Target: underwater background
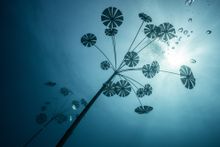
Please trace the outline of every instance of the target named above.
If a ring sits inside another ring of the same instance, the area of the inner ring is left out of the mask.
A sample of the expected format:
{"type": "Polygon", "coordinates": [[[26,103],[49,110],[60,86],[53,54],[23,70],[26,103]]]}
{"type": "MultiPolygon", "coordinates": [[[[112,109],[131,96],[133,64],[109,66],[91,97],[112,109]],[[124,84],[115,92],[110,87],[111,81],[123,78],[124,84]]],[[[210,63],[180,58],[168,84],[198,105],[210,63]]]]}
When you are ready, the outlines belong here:
{"type": "MultiPolygon", "coordinates": [[[[107,97],[102,94],[82,120],[66,143],[66,147],[134,147],[143,146],[158,147],[162,146],[177,147],[193,146],[206,147],[220,147],[220,99],[219,92],[220,82],[219,78],[220,72],[220,50],[219,46],[220,32],[220,25],[219,0],[194,0],[189,6],[184,0],[67,0],[9,0],[1,2],[1,19],[0,23],[1,29],[1,47],[3,59],[2,74],[1,119],[1,147],[20,147],[43,125],[36,123],[36,116],[40,113],[46,113],[48,117],[58,112],[66,112],[73,117],[82,110],[82,105],[76,113],[72,107],[72,99],[81,100],[82,98],[88,102],[111,75],[112,71],[102,71],[99,63],[105,59],[93,48],[85,48],[80,42],[80,38],[86,33],[92,33],[96,34],[98,44],[109,57],[113,61],[111,41],[104,33],[105,27],[101,21],[101,15],[104,9],[111,6],[116,7],[122,11],[124,18],[123,23],[118,30],[116,41],[119,61],[121,61],[135,34],[141,22],[138,15],[141,11],[152,17],[154,23],[158,25],[165,22],[170,22],[175,27],[177,34],[179,27],[189,31],[190,36],[183,36],[183,41],[172,49],[181,55],[165,56],[163,51],[167,51],[166,47],[158,43],[154,43],[140,55],[142,64],[151,62],[155,59],[161,63],[161,68],[177,73],[182,64],[190,66],[196,79],[196,85],[192,90],[187,89],[182,85],[179,76],[165,73],[160,73],[152,79],[148,79],[141,74],[129,73],[132,77],[141,82],[152,84],[153,92],[151,96],[143,98],[143,103],[154,108],[150,113],[139,115],[133,111],[139,105],[133,92],[125,99],[117,96],[107,97]],[[68,88],[71,92],[64,96],[59,88],[68,88]],[[47,81],[52,81],[56,84],[48,85],[47,81]]],[[[53,122],[44,129],[29,145],[33,147],[49,147],[55,146],[73,120],[69,118],[65,123],[53,122]]],[[[144,36],[142,29],[139,40],[144,36]]]]}

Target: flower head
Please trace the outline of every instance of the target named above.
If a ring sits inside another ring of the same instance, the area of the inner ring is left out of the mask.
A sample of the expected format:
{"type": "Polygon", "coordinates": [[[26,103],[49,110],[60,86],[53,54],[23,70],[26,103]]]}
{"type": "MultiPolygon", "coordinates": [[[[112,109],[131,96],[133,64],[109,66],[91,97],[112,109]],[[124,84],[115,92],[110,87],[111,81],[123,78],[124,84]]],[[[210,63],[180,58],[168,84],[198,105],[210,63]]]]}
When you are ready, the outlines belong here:
{"type": "Polygon", "coordinates": [[[139,17],[145,22],[150,23],[148,22],[152,22],[152,18],[146,14],[144,13],[139,13],[139,17]]]}
{"type": "Polygon", "coordinates": [[[90,47],[96,44],[97,39],[95,35],[91,33],[89,33],[84,35],[83,35],[81,39],[81,43],[85,46],[88,47],[90,47]]]}
{"type": "Polygon", "coordinates": [[[122,12],[118,9],[114,7],[109,7],[107,8],[103,11],[101,16],[101,20],[105,26],[109,27],[107,28],[112,28],[117,27],[121,25],[123,21],[123,17],[122,12]]]}
{"type": "Polygon", "coordinates": [[[117,82],[115,88],[117,95],[121,96],[119,97],[124,97],[129,95],[131,91],[131,87],[130,83],[124,80],[121,80],[117,82]]]}
{"type": "Polygon", "coordinates": [[[131,52],[127,52],[127,53],[124,58],[125,64],[130,67],[133,67],[137,65],[139,61],[139,57],[137,53],[133,51],[131,52]]]}

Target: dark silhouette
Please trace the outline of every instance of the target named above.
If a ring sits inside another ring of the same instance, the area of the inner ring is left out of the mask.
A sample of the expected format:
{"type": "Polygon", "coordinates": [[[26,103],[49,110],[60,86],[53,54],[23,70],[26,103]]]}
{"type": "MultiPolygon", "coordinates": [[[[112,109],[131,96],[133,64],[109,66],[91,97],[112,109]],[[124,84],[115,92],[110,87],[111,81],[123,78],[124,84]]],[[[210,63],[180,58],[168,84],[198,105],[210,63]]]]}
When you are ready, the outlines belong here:
{"type": "Polygon", "coordinates": [[[140,31],[144,23],[148,23],[152,22],[152,18],[144,13],[139,13],[139,17],[142,21],[140,26],[124,57],[118,67],[117,63],[116,44],[116,36],[118,33],[118,29],[115,27],[119,27],[122,23],[124,19],[122,14],[120,10],[114,7],[109,7],[104,10],[101,16],[101,20],[106,27],[105,31],[105,35],[111,37],[112,41],[114,56],[114,65],[110,60],[106,54],[96,44],[97,37],[94,34],[90,33],[83,35],[81,39],[81,43],[86,47],[90,47],[94,46],[106,59],[105,61],[101,62],[100,67],[104,70],[112,69],[113,73],[107,81],[103,85],[98,91],[72,124],[67,130],[63,136],[58,143],[57,147],[63,146],[81,120],[85,115],[89,109],[97,99],[102,93],[108,97],[114,96],[116,94],[120,97],[125,97],[129,95],[133,91],[136,95],[137,100],[141,105],[134,109],[134,111],[139,114],[143,114],[148,113],[153,110],[153,107],[143,105],[140,99],[141,99],[145,96],[151,96],[153,88],[147,83],[144,85],[136,80],[129,76],[125,75],[126,72],[133,71],[141,71],[145,77],[150,79],[160,72],[163,72],[175,75],[180,75],[182,82],[186,88],[191,89],[195,86],[195,79],[192,72],[190,68],[184,65],[180,69],[180,74],[160,69],[160,64],[156,61],[154,61],[150,64],[146,64],[142,67],[135,68],[138,64],[140,60],[139,55],[141,51],[142,51],[152,43],[156,41],[161,41],[168,44],[170,43],[168,41],[176,37],[177,37],[175,29],[172,24],[166,22],[159,25],[150,24],[146,24],[144,30],[145,36],[134,48],[133,46],[140,31]],[[147,38],[149,41],[144,47],[140,48],[139,47],[147,38]]]}

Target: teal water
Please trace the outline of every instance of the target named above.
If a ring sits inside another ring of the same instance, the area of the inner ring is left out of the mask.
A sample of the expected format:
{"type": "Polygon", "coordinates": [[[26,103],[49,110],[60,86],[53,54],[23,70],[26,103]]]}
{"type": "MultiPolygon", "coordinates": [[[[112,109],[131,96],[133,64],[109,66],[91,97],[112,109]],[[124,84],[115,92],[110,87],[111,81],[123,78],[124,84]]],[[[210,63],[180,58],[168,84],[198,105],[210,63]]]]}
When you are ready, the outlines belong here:
{"type": "MultiPolygon", "coordinates": [[[[219,11],[220,1],[216,0],[195,0],[191,6],[185,5],[185,0],[120,0],[97,0],[93,1],[79,0],[52,0],[42,1],[15,0],[2,2],[0,27],[1,25],[1,44],[3,64],[2,68],[3,76],[1,103],[2,107],[1,132],[1,146],[22,146],[42,125],[36,124],[35,119],[47,101],[51,102],[45,111],[49,117],[58,112],[65,112],[75,118],[75,114],[83,109],[82,105],[77,112],[72,109],[72,99],[79,100],[83,98],[88,102],[102,85],[112,74],[112,70],[104,71],[100,69],[100,62],[106,59],[94,48],[86,48],[80,42],[80,38],[86,33],[94,33],[97,38],[97,44],[109,57],[114,62],[111,39],[104,34],[105,27],[102,23],[100,17],[104,9],[110,6],[116,7],[122,11],[124,18],[123,24],[118,29],[116,41],[118,61],[121,61],[141,23],[137,13],[143,12],[152,17],[154,24],[158,25],[165,22],[172,23],[178,34],[182,36],[182,40],[177,46],[174,41],[170,47],[175,46],[175,50],[160,42],[155,42],[149,46],[148,50],[144,50],[140,56],[140,64],[150,63],[154,60],[158,60],[162,69],[178,73],[182,64],[190,66],[196,79],[196,85],[192,90],[186,89],[180,80],[179,76],[161,72],[152,79],[145,78],[141,72],[128,72],[130,76],[142,83],[150,83],[153,88],[153,94],[142,99],[143,104],[155,108],[150,113],[139,115],[133,111],[139,104],[133,91],[128,97],[122,98],[117,96],[109,97],[101,95],[80,123],[65,145],[69,147],[134,147],[145,146],[158,147],[162,146],[177,147],[193,146],[216,147],[220,146],[220,108],[219,91],[220,82],[218,77],[220,73],[219,58],[220,53],[219,46],[220,31],[219,26],[220,15],[219,11]],[[63,96],[60,92],[60,87],[66,87],[73,92],[69,96],[63,96]],[[182,27],[190,32],[190,38],[182,34],[177,30],[182,27]],[[57,83],[54,87],[47,86],[43,83],[51,80],[57,83]],[[191,63],[189,59],[195,59],[197,63],[191,63]],[[169,49],[169,55],[162,52],[169,49]],[[207,34],[207,30],[212,30],[211,34],[207,34]],[[190,17],[193,21],[188,21],[190,17]]],[[[35,147],[43,146],[47,147],[55,146],[61,137],[72,122],[68,121],[62,124],[53,122],[40,133],[29,145],[35,147]]],[[[137,42],[144,38],[143,28],[138,36],[137,42]]]]}

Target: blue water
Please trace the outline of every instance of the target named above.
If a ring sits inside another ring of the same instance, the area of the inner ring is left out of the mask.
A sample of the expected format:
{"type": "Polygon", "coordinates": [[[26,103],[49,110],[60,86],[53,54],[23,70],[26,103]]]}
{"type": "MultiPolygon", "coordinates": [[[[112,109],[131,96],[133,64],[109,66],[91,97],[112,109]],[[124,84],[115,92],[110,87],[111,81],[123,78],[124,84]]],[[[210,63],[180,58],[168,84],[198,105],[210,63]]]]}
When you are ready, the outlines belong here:
{"type": "MultiPolygon", "coordinates": [[[[95,0],[91,1],[85,0],[18,0],[2,2],[0,25],[1,29],[1,45],[3,63],[2,70],[3,76],[1,103],[1,147],[8,147],[22,146],[41,126],[35,122],[35,116],[41,112],[41,107],[47,101],[51,102],[47,111],[48,117],[59,111],[66,110],[70,113],[75,113],[71,107],[72,98],[78,100],[83,98],[89,101],[111,74],[112,70],[104,71],[100,70],[100,63],[105,58],[94,48],[85,48],[80,42],[80,37],[86,33],[94,33],[97,37],[97,43],[113,62],[113,52],[111,44],[111,39],[104,34],[105,27],[102,23],[100,17],[103,10],[110,6],[115,6],[122,11],[124,18],[123,24],[119,27],[116,42],[119,62],[132,41],[141,21],[138,17],[138,13],[143,12],[152,17],[154,24],[158,25],[164,22],[170,22],[175,27],[177,32],[180,27],[194,32],[189,37],[185,36],[180,44],[175,46],[174,51],[182,53],[178,58],[167,56],[161,53],[165,49],[163,44],[156,42],[149,46],[149,50],[145,50],[140,56],[142,65],[157,60],[161,63],[161,69],[179,73],[179,60],[183,64],[190,66],[196,79],[196,86],[191,90],[185,88],[180,81],[179,76],[161,72],[152,79],[148,79],[140,73],[128,73],[143,84],[150,83],[153,88],[153,95],[143,98],[142,103],[154,107],[153,111],[147,114],[139,115],[133,111],[139,104],[132,92],[126,99],[117,96],[106,97],[102,94],[80,123],[65,145],[69,147],[136,147],[143,146],[158,147],[162,146],[177,147],[196,146],[203,147],[220,147],[220,101],[219,97],[220,53],[219,47],[220,31],[219,27],[220,19],[219,6],[220,0],[195,0],[190,7],[185,4],[185,0],[110,0],[95,0]],[[65,97],[58,91],[62,87],[68,87],[74,94],[65,97]],[[57,82],[55,87],[49,87],[43,84],[49,80],[57,82]],[[195,59],[196,63],[190,63],[191,58],[195,59]],[[211,30],[212,34],[207,34],[206,30],[211,30]],[[192,22],[188,22],[188,18],[192,18],[192,22]]],[[[30,147],[51,147],[55,145],[72,122],[66,122],[60,125],[53,121],[40,135],[31,142],[30,147]]],[[[143,28],[137,40],[144,36],[143,28]]]]}

